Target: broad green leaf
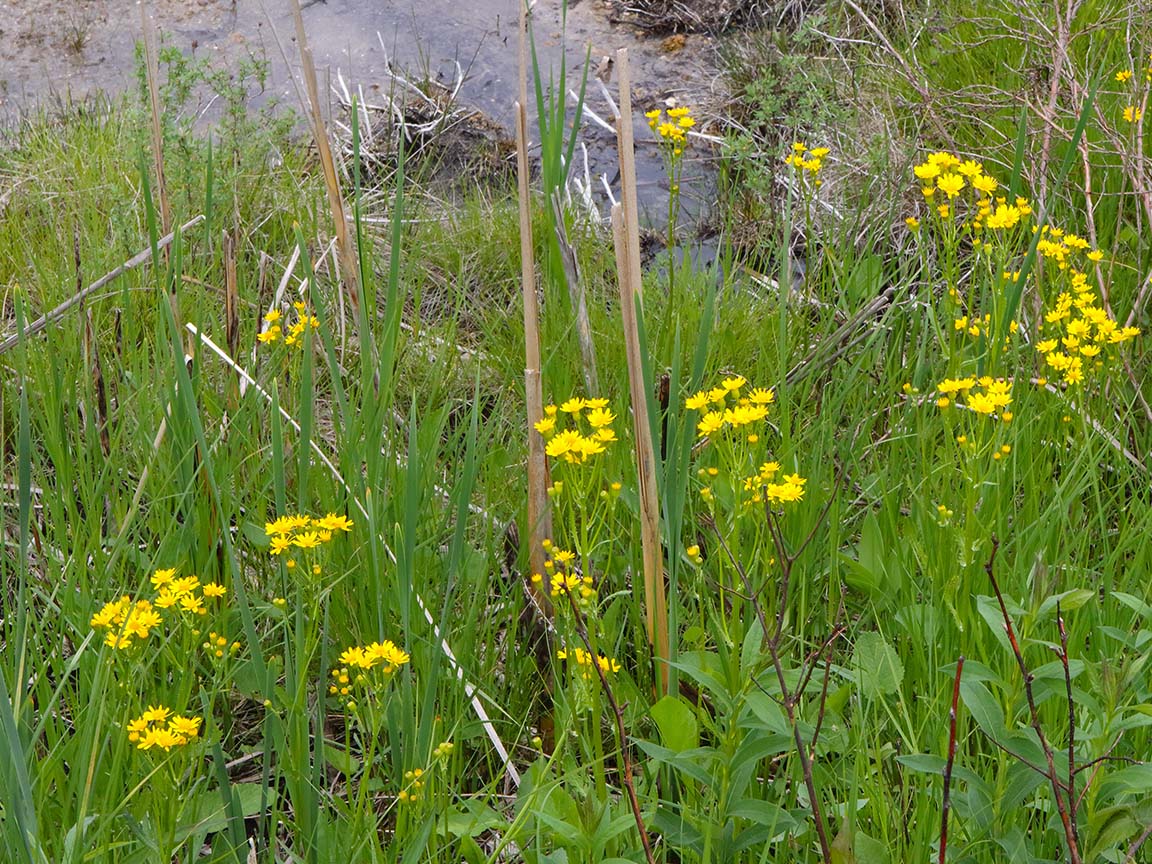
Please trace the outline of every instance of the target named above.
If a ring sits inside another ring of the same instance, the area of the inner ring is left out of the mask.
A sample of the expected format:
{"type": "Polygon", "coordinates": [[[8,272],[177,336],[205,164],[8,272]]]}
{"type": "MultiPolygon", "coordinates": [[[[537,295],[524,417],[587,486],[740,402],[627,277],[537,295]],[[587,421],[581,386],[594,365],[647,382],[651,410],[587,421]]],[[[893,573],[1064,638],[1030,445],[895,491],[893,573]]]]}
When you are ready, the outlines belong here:
{"type": "Polygon", "coordinates": [[[981,682],[962,680],[960,687],[960,694],[964,705],[978,726],[995,741],[1002,741],[1006,736],[1004,714],[1002,708],[985,686],[981,682]]]}
{"type": "Polygon", "coordinates": [[[852,657],[852,664],[856,672],[856,681],[865,695],[873,698],[897,693],[904,678],[904,666],[894,650],[881,634],[873,632],[865,632],[857,638],[852,657]]]}
{"type": "Polygon", "coordinates": [[[946,758],[933,754],[910,754],[896,757],[896,761],[900,764],[915,772],[942,775],[946,764],[946,758]]]}
{"type": "Polygon", "coordinates": [[[663,745],[669,749],[677,753],[696,748],[699,744],[699,733],[697,720],[694,712],[680,697],[669,694],[660,699],[651,707],[650,712],[658,727],[663,745]]]}

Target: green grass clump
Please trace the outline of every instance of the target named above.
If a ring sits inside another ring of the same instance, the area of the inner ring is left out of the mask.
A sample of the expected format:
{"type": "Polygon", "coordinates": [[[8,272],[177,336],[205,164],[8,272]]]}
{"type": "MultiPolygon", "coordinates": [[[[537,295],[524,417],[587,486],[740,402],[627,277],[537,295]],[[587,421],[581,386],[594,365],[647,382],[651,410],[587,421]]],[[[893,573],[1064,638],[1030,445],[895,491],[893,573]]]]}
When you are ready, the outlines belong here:
{"type": "MultiPolygon", "coordinates": [[[[906,165],[868,174],[817,128],[772,150],[775,221],[754,238],[760,267],[715,272],[684,262],[646,273],[640,325],[660,503],[668,608],[647,610],[628,378],[611,246],[596,226],[566,222],[584,284],[601,392],[586,392],[572,309],[544,201],[533,206],[541,262],[545,422],[526,430],[516,202],[510,190],[486,189],[443,208],[395,173],[360,188],[357,140],[346,176],[365,299],[360,317],[348,305],[327,239],[325,187],[304,150],[237,115],[212,144],[191,128],[166,124],[169,188],[177,224],[205,215],[161,250],[144,118],[127,104],[32,121],[10,133],[0,164],[8,196],[0,232],[1,338],[21,334],[0,356],[0,459],[4,652],[0,667],[0,827],[7,861],[434,861],[923,861],[940,857],[944,800],[949,803],[946,860],[965,861],[1148,861],[1152,631],[1150,429],[1141,240],[1119,238],[1130,215],[1098,221],[1091,241],[1073,162],[1058,162],[1045,198],[1031,185],[1022,144],[1005,160],[939,144],[911,148],[906,165]],[[545,436],[554,529],[542,574],[529,572],[524,515],[527,435],[545,436]],[[26,325],[145,248],[153,254],[35,334],[26,325]],[[648,615],[666,615],[672,642],[667,666],[652,657],[648,615]],[[804,269],[773,281],[801,237],[804,269]]],[[[1134,193],[1102,167],[1121,215],[1134,193]]],[[[1004,115],[1000,133],[1022,142],[1017,115],[1004,115]]],[[[1090,101],[1074,134],[1095,136],[1090,101]]],[[[552,129],[553,160],[565,145],[560,121],[552,129]]]]}

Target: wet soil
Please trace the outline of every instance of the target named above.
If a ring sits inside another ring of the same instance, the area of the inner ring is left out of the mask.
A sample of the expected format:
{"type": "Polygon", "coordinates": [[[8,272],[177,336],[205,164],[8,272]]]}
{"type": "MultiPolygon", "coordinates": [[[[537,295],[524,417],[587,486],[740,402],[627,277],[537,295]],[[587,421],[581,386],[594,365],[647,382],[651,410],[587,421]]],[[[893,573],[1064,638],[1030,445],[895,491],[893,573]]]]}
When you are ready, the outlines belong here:
{"type": "MultiPolygon", "coordinates": [[[[516,20],[519,0],[303,0],[306,31],[323,82],[331,84],[341,78],[370,99],[373,91],[388,86],[388,64],[450,84],[464,72],[458,100],[510,129],[516,86],[516,20]]],[[[0,116],[12,117],[26,105],[54,94],[80,97],[96,91],[116,92],[135,86],[135,46],[142,31],[140,9],[134,0],[0,0],[0,116]]],[[[577,0],[569,5],[566,26],[561,22],[560,0],[538,0],[533,16],[541,65],[558,70],[561,57],[567,57],[571,86],[577,86],[589,54],[593,71],[620,46],[629,48],[639,135],[637,141],[642,201],[652,222],[659,223],[667,200],[667,183],[655,142],[648,137],[640,112],[670,101],[700,107],[715,102],[714,45],[703,34],[664,40],[615,19],[613,0],[577,0]]],[[[286,0],[151,0],[149,8],[167,43],[196,57],[211,57],[214,63],[234,65],[249,52],[268,59],[271,69],[270,93],[290,106],[299,104],[292,78],[299,68],[290,8],[286,0]]],[[[588,147],[591,177],[616,175],[612,136],[588,122],[581,136],[588,147]]],[[[706,209],[692,196],[707,197],[703,146],[691,161],[682,187],[690,210],[706,209]]],[[[590,87],[588,105],[603,117],[609,115],[607,105],[595,87],[590,87]]]]}

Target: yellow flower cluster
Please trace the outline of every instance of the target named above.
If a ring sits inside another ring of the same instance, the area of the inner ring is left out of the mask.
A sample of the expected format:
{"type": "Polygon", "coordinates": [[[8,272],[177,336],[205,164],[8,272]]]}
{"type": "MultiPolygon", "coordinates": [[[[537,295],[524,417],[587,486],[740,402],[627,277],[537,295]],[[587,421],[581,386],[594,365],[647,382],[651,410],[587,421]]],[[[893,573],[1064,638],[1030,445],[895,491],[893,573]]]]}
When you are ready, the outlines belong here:
{"type": "MultiPolygon", "coordinates": [[[[744,396],[740,392],[747,382],[741,375],[723,379],[721,385],[706,391],[701,391],[686,399],[685,406],[690,410],[705,412],[697,424],[698,436],[703,437],[713,435],[728,427],[739,428],[758,423],[767,417],[770,405],[776,400],[773,391],[762,388],[754,388],[744,396]]],[[[755,432],[750,437],[754,442],[755,432]]]]}
{"type": "Polygon", "coordinates": [[[410,656],[389,639],[382,642],[374,642],[362,647],[354,646],[348,648],[340,655],[340,662],[343,666],[364,670],[369,670],[381,665],[386,674],[395,671],[399,666],[407,664],[410,660],[410,656]]]}
{"type": "Polygon", "coordinates": [[[169,751],[174,747],[185,746],[198,737],[202,720],[198,717],[187,717],[172,713],[171,709],[161,706],[151,706],[139,717],[130,721],[127,727],[129,741],[135,744],[138,750],[148,750],[154,747],[169,751]]]}
{"type": "MultiPolygon", "coordinates": [[[[593,578],[589,575],[581,576],[575,569],[576,555],[573,551],[557,548],[550,540],[544,539],[542,546],[547,556],[544,565],[549,580],[550,594],[553,598],[566,594],[571,594],[582,604],[589,602],[596,594],[593,578]]],[[[544,581],[544,575],[536,573],[532,577],[533,584],[539,586],[544,581]]]]}
{"type": "Polygon", "coordinates": [[[1133,105],[1129,105],[1123,109],[1123,118],[1126,122],[1133,123],[1140,121],[1143,115],[1143,111],[1138,107],[1133,105]]]}
{"type": "Polygon", "coordinates": [[[270,538],[270,552],[274,557],[292,548],[311,549],[330,541],[336,531],[349,532],[354,523],[345,516],[331,513],[319,519],[300,514],[282,516],[273,521],[265,523],[265,534],[270,538]]]}
{"type": "Polygon", "coordinates": [[[581,676],[586,680],[591,680],[594,676],[596,667],[606,674],[618,672],[621,668],[620,664],[614,659],[601,655],[594,655],[582,648],[578,647],[570,651],[562,649],[557,651],[557,658],[561,660],[573,659],[578,666],[581,676]]]}
{"type": "Polygon", "coordinates": [[[823,160],[830,152],[829,148],[821,147],[809,149],[803,142],[794,142],[789,153],[784,158],[785,164],[792,167],[804,177],[812,178],[816,186],[822,185],[818,176],[823,164],[823,160]]]}
{"type": "MultiPolygon", "coordinates": [[[[371,680],[368,676],[372,669],[380,669],[385,678],[392,675],[400,666],[410,663],[410,655],[389,640],[374,642],[365,646],[352,646],[342,652],[339,659],[341,665],[331,671],[331,680],[328,690],[330,695],[349,698],[355,687],[366,684],[371,680]]],[[[345,705],[351,711],[356,710],[356,703],[350,699],[345,705]]]]}
{"type": "Polygon", "coordinates": [[[207,614],[203,600],[224,597],[228,590],[216,583],[201,583],[196,575],[176,578],[174,568],[155,571],[150,580],[158,592],[154,603],[159,609],[178,608],[183,611],[199,615],[207,614]]]}
{"type": "MultiPolygon", "coordinates": [[[[1075,234],[1065,232],[1060,227],[1045,225],[1039,231],[1041,238],[1037,243],[1037,252],[1046,259],[1054,262],[1059,270],[1066,270],[1074,266],[1076,257],[1082,253],[1089,262],[1096,263],[1102,260],[1103,252],[1097,249],[1091,249],[1091,243],[1075,234]]],[[[1034,226],[1033,233],[1038,232],[1034,226]]]]}
{"type": "Polygon", "coordinates": [[[796,502],[802,500],[807,480],[798,474],[783,475],[777,483],[776,478],[782,469],[779,463],[773,461],[762,464],[757,473],[745,479],[744,490],[750,495],[744,500],[747,505],[758,505],[766,502],[777,505],[796,502]]]}
{"type": "MultiPolygon", "coordinates": [[[[982,163],[970,159],[964,160],[949,152],[937,152],[929,155],[924,162],[914,166],[913,172],[921,185],[921,191],[926,201],[931,202],[937,199],[937,193],[942,193],[948,200],[937,205],[936,212],[942,218],[950,218],[955,215],[954,201],[966,187],[973,191],[975,211],[970,224],[973,229],[1011,230],[1033,213],[1027,198],[1017,197],[1010,203],[1006,197],[993,195],[1001,184],[986,172],[982,163]]],[[[920,223],[913,218],[907,221],[913,231],[920,223]]]]}
{"type": "Polygon", "coordinates": [[[234,641],[229,645],[228,639],[223,635],[211,630],[207,639],[202,645],[203,649],[217,659],[223,658],[225,654],[225,647],[233,655],[239,652],[241,645],[238,641],[234,641]]]}
{"type": "Polygon", "coordinates": [[[161,618],[149,600],[143,599],[134,602],[127,594],[117,600],[107,603],[91,618],[90,625],[97,630],[106,630],[105,645],[118,649],[124,649],[133,646],[135,640],[146,640],[150,635],[151,631],[161,625],[161,618]]]}
{"type": "Polygon", "coordinates": [[[618,440],[616,434],[611,425],[616,418],[608,408],[608,399],[587,399],[573,397],[558,406],[551,404],[545,407],[545,417],[533,426],[547,441],[546,452],[549,457],[573,464],[582,464],[592,457],[605,452],[607,445],[618,440]],[[571,425],[564,426],[563,414],[571,425]]]}
{"type": "Polygon", "coordinates": [[[1097,303],[1098,299],[1095,291],[1088,286],[1086,274],[1073,270],[1071,283],[1075,293],[1061,292],[1058,296],[1055,305],[1046,312],[1039,328],[1045,337],[1036,343],[1036,348],[1043,358],[1046,365],[1060,375],[1066,385],[1082,384],[1085,376],[1085,361],[1102,366],[1102,356],[1108,350],[1140,334],[1139,327],[1119,327],[1097,303]]]}
{"type": "Polygon", "coordinates": [[[216,583],[202,583],[194,576],[175,578],[176,569],[158,569],[151,577],[151,582],[158,592],[154,600],[142,599],[133,601],[129,594],[107,603],[90,618],[90,626],[97,630],[106,630],[104,644],[115,649],[127,649],[148,638],[153,630],[161,626],[162,618],[158,611],[172,608],[198,615],[207,614],[204,600],[223,597],[228,591],[216,583]]]}
{"type": "MultiPolygon", "coordinates": [[[[982,318],[975,316],[970,317],[966,315],[953,320],[954,331],[965,333],[974,338],[978,338],[982,336],[986,338],[990,335],[992,326],[991,313],[986,313],[982,318]]],[[[1009,326],[1010,333],[1014,334],[1018,332],[1019,326],[1018,321],[1012,320],[1009,326]]],[[[1011,274],[1005,273],[1005,278],[1011,281],[1015,281],[1011,274]]]]}
{"type": "Polygon", "coordinates": [[[265,345],[278,341],[283,335],[285,344],[290,347],[302,345],[304,331],[310,327],[315,331],[319,326],[319,319],[309,314],[306,304],[300,300],[292,304],[297,314],[295,322],[290,325],[286,337],[281,324],[282,314],[277,310],[272,310],[263,317],[267,325],[257,337],[258,341],[265,345]]]}
{"type": "Polygon", "coordinates": [[[946,408],[954,402],[967,408],[977,414],[988,416],[996,414],[1005,422],[1011,422],[1012,413],[1006,410],[1012,401],[1012,379],[993,378],[989,375],[977,378],[971,376],[958,379],[945,379],[936,385],[938,396],[936,404],[941,408],[946,408]]]}
{"type": "Polygon", "coordinates": [[[655,109],[645,114],[649,127],[660,136],[662,142],[672,149],[673,156],[679,157],[688,143],[688,131],[696,125],[696,120],[691,116],[689,108],[678,107],[667,110],[667,120],[661,109],[655,109]]]}

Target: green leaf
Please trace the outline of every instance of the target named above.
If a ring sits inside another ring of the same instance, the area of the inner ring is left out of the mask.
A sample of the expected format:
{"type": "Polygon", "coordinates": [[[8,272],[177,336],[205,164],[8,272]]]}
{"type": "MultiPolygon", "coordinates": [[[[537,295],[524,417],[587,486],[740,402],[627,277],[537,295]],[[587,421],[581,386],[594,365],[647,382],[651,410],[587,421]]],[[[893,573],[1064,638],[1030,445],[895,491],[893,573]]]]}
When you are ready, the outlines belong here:
{"type": "Polygon", "coordinates": [[[889,864],[890,860],[889,850],[881,842],[861,832],[857,832],[854,837],[853,848],[857,864],[889,864]]]}
{"type": "Polygon", "coordinates": [[[1003,710],[985,686],[980,682],[965,680],[960,684],[960,695],[965,706],[979,727],[995,741],[1002,741],[1006,736],[1006,731],[1003,710]]]}
{"type": "Polygon", "coordinates": [[[942,775],[946,764],[946,758],[933,754],[910,754],[896,757],[896,761],[910,770],[915,772],[942,775]]]}
{"type": "Polygon", "coordinates": [[[904,666],[891,646],[880,633],[866,632],[857,639],[852,658],[852,664],[856,671],[856,681],[865,695],[873,698],[897,693],[904,678],[904,666]]]}
{"type": "Polygon", "coordinates": [[[651,707],[650,712],[658,727],[663,745],[674,752],[679,753],[696,748],[699,744],[699,733],[697,720],[694,712],[680,697],[669,694],[663,697],[651,707]]]}
{"type": "Polygon", "coordinates": [[[791,832],[797,825],[796,820],[785,810],[772,802],[756,799],[742,799],[730,805],[727,811],[727,817],[745,819],[759,825],[763,825],[781,832],[791,832]]]}
{"type": "Polygon", "coordinates": [[[1044,620],[1055,611],[1057,604],[1059,604],[1062,612],[1066,612],[1081,608],[1096,596],[1096,592],[1083,588],[1077,588],[1048,597],[1042,604],[1035,616],[1037,620],[1044,620]]]}

